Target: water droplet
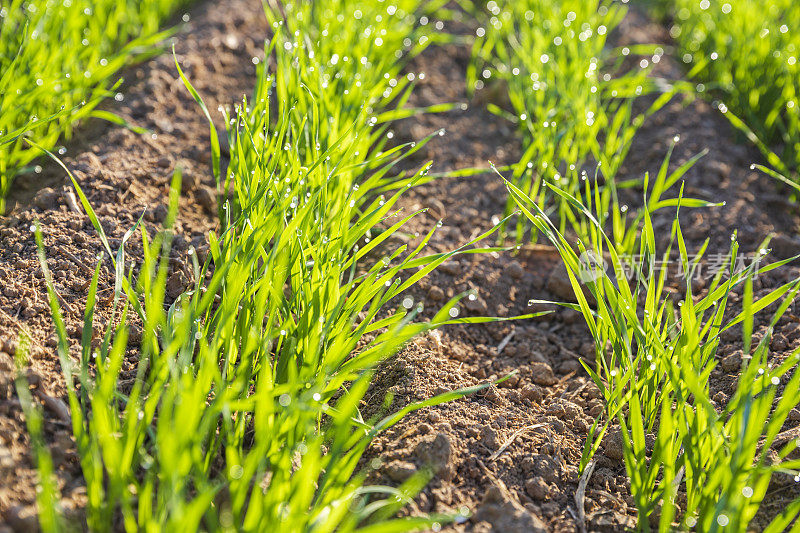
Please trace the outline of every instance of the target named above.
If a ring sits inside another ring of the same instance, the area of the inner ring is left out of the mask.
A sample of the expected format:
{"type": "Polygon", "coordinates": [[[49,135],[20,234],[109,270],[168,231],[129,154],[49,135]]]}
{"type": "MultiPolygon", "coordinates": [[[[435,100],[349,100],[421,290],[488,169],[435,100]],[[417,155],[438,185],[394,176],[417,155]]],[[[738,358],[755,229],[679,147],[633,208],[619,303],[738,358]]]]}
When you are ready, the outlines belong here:
{"type": "Polygon", "coordinates": [[[235,479],[239,479],[243,476],[244,470],[242,466],[240,465],[232,465],[229,470],[229,474],[231,478],[235,479]]]}

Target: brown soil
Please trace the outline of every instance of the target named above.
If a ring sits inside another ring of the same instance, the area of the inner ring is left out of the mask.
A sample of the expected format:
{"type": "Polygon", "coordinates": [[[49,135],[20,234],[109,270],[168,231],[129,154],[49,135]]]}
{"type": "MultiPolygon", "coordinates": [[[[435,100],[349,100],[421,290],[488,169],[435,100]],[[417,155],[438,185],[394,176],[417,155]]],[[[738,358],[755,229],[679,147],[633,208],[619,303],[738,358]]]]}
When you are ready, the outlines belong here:
{"type": "MultiPolygon", "coordinates": [[[[603,407],[599,392],[584,373],[579,360],[592,364],[595,348],[579,314],[569,310],[558,310],[539,319],[453,327],[416,339],[397,356],[379,368],[365,414],[377,414],[388,391],[393,394],[392,410],[438,393],[514,375],[501,384],[460,400],[415,412],[375,440],[368,454],[383,460],[369,480],[397,484],[427,464],[435,474],[410,511],[469,511],[473,518],[452,528],[473,531],[574,531],[580,529],[575,499],[581,450],[589,428],[603,407]]],[[[49,265],[66,308],[67,328],[77,344],[87,287],[101,245],[85,214],[74,211],[67,184],[56,167],[46,167],[42,175],[19,178],[14,200],[20,204],[0,227],[0,519],[13,530],[35,530],[35,478],[24,421],[13,383],[13,360],[21,336],[31,340],[29,379],[45,408],[45,434],[54,456],[65,509],[79,509],[86,498],[68,422],[62,418],[64,389],[30,224],[36,219],[42,222],[49,265]]],[[[188,177],[181,203],[170,283],[173,298],[190,282],[191,272],[184,264],[190,244],[201,250],[216,213],[208,157],[207,123],[177,78],[172,58],[168,53],[126,72],[125,100],[112,108],[128,120],[154,130],[156,137],[140,136],[118,127],[101,126],[70,146],[66,162],[95,208],[114,248],[146,207],[145,225],[155,232],[165,215],[168,186],[173,169],[180,164],[188,177]]],[[[796,209],[785,201],[773,181],[748,169],[758,153],[735,142],[735,135],[723,116],[703,100],[676,99],[642,127],[623,172],[624,177],[641,177],[644,171],[656,172],[674,135],[682,135],[671,164],[678,165],[705,147],[710,153],[686,175],[687,191],[693,196],[727,202],[726,208],[686,211],[683,229],[692,248],[710,236],[713,251],[726,251],[735,228],[744,251],[751,254],[769,232],[777,233],[772,245],[776,255],[786,257],[799,252],[796,209]]],[[[426,304],[426,317],[452,296],[471,289],[477,297],[463,301],[461,314],[508,317],[530,312],[529,299],[571,299],[571,290],[556,255],[543,246],[520,251],[462,256],[446,264],[412,291],[413,298],[426,304]]],[[[211,109],[230,104],[251,90],[254,73],[251,57],[262,57],[266,25],[258,1],[224,0],[200,4],[175,42],[179,61],[211,109]]],[[[407,166],[412,169],[431,159],[436,171],[510,163],[519,155],[520,142],[512,125],[487,112],[482,104],[490,96],[478,94],[466,109],[409,119],[394,126],[399,141],[414,140],[444,128],[407,166]]],[[[442,179],[409,191],[402,201],[405,209],[431,208],[413,222],[409,232],[424,232],[443,219],[430,247],[437,251],[451,250],[489,228],[504,211],[506,191],[498,176],[488,172],[475,177],[442,179]]],[[[615,531],[634,525],[635,509],[628,490],[619,436],[612,432],[601,448],[586,491],[585,508],[588,530],[615,531]]],[[[407,67],[426,74],[412,97],[412,105],[467,101],[464,73],[470,56],[466,45],[433,47],[407,67]]],[[[633,12],[619,30],[618,43],[667,41],[663,29],[633,12]]],[[[778,357],[797,344],[800,333],[794,313],[780,323],[774,346],[778,357]]],[[[711,375],[715,401],[724,402],[735,384],[736,370],[725,364],[711,375]]],[[[113,279],[106,260],[95,321],[99,326],[109,322],[113,279]]],[[[793,266],[759,281],[755,289],[763,291],[799,274],[793,266]]],[[[681,75],[680,68],[665,56],[656,73],[670,79],[681,75]]],[[[720,351],[721,357],[736,354],[735,336],[720,351]]],[[[672,214],[656,217],[656,228],[667,228],[672,214]]],[[[141,252],[133,242],[125,249],[134,262],[141,252]]],[[[135,369],[136,351],[132,345],[126,371],[135,369]]],[[[639,196],[632,194],[627,203],[636,207],[639,196]]]]}

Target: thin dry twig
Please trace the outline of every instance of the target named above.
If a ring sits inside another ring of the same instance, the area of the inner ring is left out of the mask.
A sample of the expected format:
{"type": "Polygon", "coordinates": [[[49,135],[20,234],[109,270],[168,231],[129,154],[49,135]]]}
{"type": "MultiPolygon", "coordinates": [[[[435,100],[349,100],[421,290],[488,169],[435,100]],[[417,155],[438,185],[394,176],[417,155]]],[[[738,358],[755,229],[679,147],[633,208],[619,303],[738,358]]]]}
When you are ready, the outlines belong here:
{"type": "Polygon", "coordinates": [[[66,203],[68,207],[73,211],[78,214],[83,215],[84,213],[82,209],[78,206],[77,200],[74,194],[71,190],[65,192],[66,203]]]}
{"type": "Polygon", "coordinates": [[[595,467],[595,461],[591,460],[587,465],[579,481],[578,487],[574,496],[578,514],[578,520],[577,520],[581,533],[586,533],[587,531],[586,524],[585,505],[585,493],[586,487],[595,467]]]}
{"type": "Polygon", "coordinates": [[[504,349],[514,336],[516,332],[516,330],[512,330],[511,332],[502,339],[497,348],[497,354],[499,355],[504,349]]]}
{"type": "Polygon", "coordinates": [[[79,316],[74,310],[70,304],[61,296],[57,290],[53,286],[53,292],[58,300],[62,308],[66,309],[71,316],[79,316]]]}
{"type": "Polygon", "coordinates": [[[93,276],[94,274],[94,270],[85,264],[76,256],[65,249],[62,249],[58,251],[66,257],[71,260],[74,264],[88,275],[93,276]]]}
{"type": "Polygon", "coordinates": [[[586,388],[590,381],[585,381],[583,384],[573,391],[566,390],[561,394],[560,398],[564,398],[571,399],[575,398],[578,395],[586,388]]]}
{"type": "Polygon", "coordinates": [[[530,256],[538,256],[542,255],[549,256],[560,259],[561,258],[561,254],[557,248],[551,245],[537,244],[524,245],[520,253],[530,256]]]}
{"type": "Polygon", "coordinates": [[[488,458],[489,461],[493,461],[497,459],[514,441],[517,437],[526,431],[529,430],[545,426],[544,422],[543,423],[535,424],[521,428],[514,432],[506,442],[495,452],[488,458]]]}
{"type": "Polygon", "coordinates": [[[576,523],[578,522],[578,517],[576,513],[572,508],[573,507],[569,506],[567,507],[567,511],[576,523]]]}
{"type": "Polygon", "coordinates": [[[565,383],[576,374],[576,371],[571,371],[566,375],[559,380],[557,384],[559,386],[563,385],[565,383]]]}

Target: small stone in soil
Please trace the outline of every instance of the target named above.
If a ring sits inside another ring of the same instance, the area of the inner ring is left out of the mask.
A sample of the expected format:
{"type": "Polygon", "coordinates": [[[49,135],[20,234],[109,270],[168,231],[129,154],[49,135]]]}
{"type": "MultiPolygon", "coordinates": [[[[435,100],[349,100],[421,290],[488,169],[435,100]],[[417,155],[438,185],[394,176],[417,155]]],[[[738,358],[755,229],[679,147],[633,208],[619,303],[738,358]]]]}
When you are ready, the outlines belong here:
{"type": "Polygon", "coordinates": [[[607,432],[606,436],[603,440],[604,455],[609,459],[616,461],[621,461],[624,456],[624,446],[622,433],[619,428],[616,428],[607,432]]]}
{"type": "Polygon", "coordinates": [[[549,490],[549,486],[541,476],[534,476],[525,483],[525,489],[527,494],[532,498],[536,500],[543,500],[547,497],[549,490]]]}
{"type": "Polygon", "coordinates": [[[473,299],[468,298],[464,304],[465,308],[473,313],[481,314],[485,314],[487,311],[487,306],[485,301],[480,297],[478,296],[473,299]]]}
{"type": "Polygon", "coordinates": [[[726,405],[728,401],[728,397],[724,392],[720,391],[718,391],[712,398],[714,402],[718,405],[726,405]]]}
{"type": "Polygon", "coordinates": [[[163,204],[159,204],[153,209],[148,211],[146,216],[150,221],[155,222],[162,222],[166,219],[168,212],[167,206],[163,204]]]}
{"type": "Polygon", "coordinates": [[[505,269],[505,273],[510,277],[517,280],[521,279],[524,275],[524,269],[518,261],[514,260],[507,265],[505,269]]]}
{"type": "Polygon", "coordinates": [[[530,366],[533,382],[538,385],[547,386],[551,386],[557,383],[558,381],[553,372],[552,368],[548,364],[540,362],[532,362],[530,366]]]}
{"type": "Polygon", "coordinates": [[[215,214],[217,210],[217,200],[216,193],[210,187],[200,187],[197,191],[196,195],[198,203],[205,209],[208,214],[215,214]]]}
{"type": "Polygon", "coordinates": [[[435,474],[445,480],[449,480],[452,475],[450,467],[450,463],[452,455],[452,445],[448,436],[442,433],[438,433],[433,439],[420,442],[415,449],[414,453],[419,460],[426,466],[432,469],[435,474]]]}
{"type": "Polygon", "coordinates": [[[45,187],[38,192],[34,198],[33,202],[36,207],[42,210],[49,210],[54,208],[57,203],[59,195],[55,190],[49,187],[45,187]]]}
{"type": "Polygon", "coordinates": [[[558,373],[564,375],[573,372],[577,373],[581,371],[582,367],[579,361],[575,358],[569,358],[563,360],[557,367],[558,373]]]}
{"type": "Polygon", "coordinates": [[[482,429],[481,440],[486,447],[493,451],[499,447],[498,435],[496,431],[489,425],[485,425],[482,429]]]}
{"type": "Polygon", "coordinates": [[[138,324],[132,324],[129,329],[129,334],[128,341],[129,345],[134,346],[139,346],[141,343],[143,334],[142,329],[138,324]]]}
{"type": "Polygon", "coordinates": [[[439,266],[438,270],[446,274],[453,275],[457,275],[461,269],[459,263],[455,261],[446,261],[439,266]]]}
{"type": "Polygon", "coordinates": [[[28,369],[26,372],[26,378],[30,387],[37,388],[41,382],[41,376],[32,369],[28,369]]]}
{"type": "MultiPolygon", "coordinates": [[[[499,404],[503,402],[503,399],[497,387],[493,384],[486,388],[483,394],[483,397],[490,402],[495,404],[499,404]]],[[[485,371],[484,376],[485,378],[485,371]]]]}
{"type": "Polygon", "coordinates": [[[535,385],[527,385],[522,389],[521,394],[522,398],[526,399],[532,402],[537,403],[541,401],[543,396],[542,390],[539,386],[535,385]]]}
{"type": "Polygon", "coordinates": [[[189,168],[188,164],[182,164],[181,189],[184,193],[195,189],[198,183],[197,175],[189,168]]]}
{"type": "Polygon", "coordinates": [[[220,151],[221,154],[227,157],[231,156],[230,155],[230,146],[227,133],[224,129],[218,127],[217,129],[220,151]]]}
{"type": "MultiPolygon", "coordinates": [[[[564,266],[560,265],[553,270],[547,280],[547,290],[564,301],[574,303],[578,302],[568,275],[564,266]]],[[[583,295],[591,305],[595,303],[594,297],[585,285],[583,285],[583,295]]]]}
{"type": "Polygon", "coordinates": [[[547,290],[556,296],[568,302],[575,302],[576,300],[575,295],[570,280],[564,267],[559,266],[553,270],[547,281],[547,290]]]}
{"type": "Polygon", "coordinates": [[[731,354],[722,359],[721,364],[722,369],[727,372],[735,372],[741,369],[742,359],[742,353],[739,349],[731,354]]]}
{"type": "Polygon", "coordinates": [[[444,291],[440,287],[433,285],[428,292],[428,298],[435,302],[441,301],[445,296],[444,291]]]}
{"type": "Polygon", "coordinates": [[[604,408],[602,404],[603,403],[597,403],[592,406],[588,412],[589,416],[593,417],[597,417],[598,416],[602,413],[604,408]]]}
{"type": "MultiPolygon", "coordinates": [[[[532,463],[529,467],[532,473],[541,477],[548,483],[558,483],[561,470],[561,467],[555,459],[549,455],[539,454],[541,455],[534,455],[530,457],[532,463]]],[[[523,469],[525,469],[527,465],[523,465],[523,469]]]]}
{"type": "Polygon", "coordinates": [[[416,465],[406,461],[395,460],[387,464],[384,468],[386,475],[394,482],[401,483],[409,479],[414,474],[417,472],[416,465]]]}
{"type": "Polygon", "coordinates": [[[185,287],[185,277],[182,271],[176,271],[167,279],[166,286],[166,292],[168,296],[174,300],[182,293],[185,287]]]}

